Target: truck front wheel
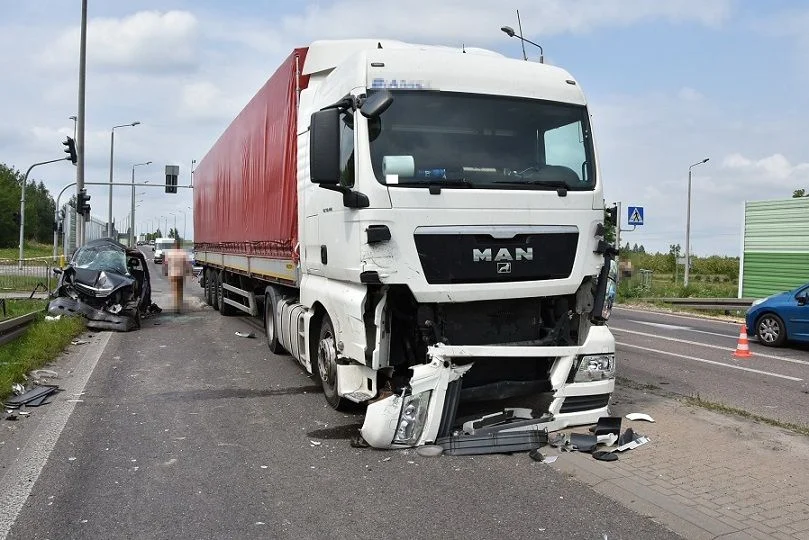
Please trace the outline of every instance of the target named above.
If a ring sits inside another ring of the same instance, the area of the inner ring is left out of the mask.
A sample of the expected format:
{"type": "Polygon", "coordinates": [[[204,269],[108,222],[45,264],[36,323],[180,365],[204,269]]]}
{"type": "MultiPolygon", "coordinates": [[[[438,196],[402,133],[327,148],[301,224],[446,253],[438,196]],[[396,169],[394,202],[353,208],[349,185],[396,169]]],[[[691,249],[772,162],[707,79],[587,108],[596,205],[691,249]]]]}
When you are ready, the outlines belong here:
{"type": "Polygon", "coordinates": [[[316,368],[319,376],[326,400],[331,407],[338,410],[342,409],[346,402],[338,395],[337,368],[337,358],[338,354],[333,326],[328,314],[324,314],[321,321],[318,340],[316,368]]]}

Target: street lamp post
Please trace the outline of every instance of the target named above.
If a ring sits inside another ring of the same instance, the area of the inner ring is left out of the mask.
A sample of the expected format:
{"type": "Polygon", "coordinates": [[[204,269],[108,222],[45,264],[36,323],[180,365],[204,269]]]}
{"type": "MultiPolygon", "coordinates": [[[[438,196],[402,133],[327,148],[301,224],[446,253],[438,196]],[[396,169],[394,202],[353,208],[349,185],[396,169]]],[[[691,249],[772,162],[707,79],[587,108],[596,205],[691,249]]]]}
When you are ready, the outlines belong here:
{"type": "Polygon", "coordinates": [[[111,237],[112,235],[112,216],[113,184],[113,171],[114,149],[114,130],[118,128],[129,127],[133,127],[139,125],[139,120],[128,124],[113,126],[111,130],[110,159],[109,182],[110,184],[109,189],[108,212],[107,234],[111,237]]]}
{"type": "Polygon", "coordinates": [[[709,157],[689,166],[688,173],[687,211],[686,241],[685,250],[685,261],[684,280],[683,284],[685,288],[689,285],[690,262],[690,231],[691,209],[691,187],[692,173],[691,169],[696,166],[703,164],[709,161],[709,157]]]}
{"type": "Polygon", "coordinates": [[[130,228],[129,243],[130,247],[135,246],[135,235],[134,231],[135,215],[135,167],[149,165],[153,162],[149,161],[142,163],[134,164],[132,167],[132,172],[131,181],[132,185],[131,190],[131,215],[130,228]]]}

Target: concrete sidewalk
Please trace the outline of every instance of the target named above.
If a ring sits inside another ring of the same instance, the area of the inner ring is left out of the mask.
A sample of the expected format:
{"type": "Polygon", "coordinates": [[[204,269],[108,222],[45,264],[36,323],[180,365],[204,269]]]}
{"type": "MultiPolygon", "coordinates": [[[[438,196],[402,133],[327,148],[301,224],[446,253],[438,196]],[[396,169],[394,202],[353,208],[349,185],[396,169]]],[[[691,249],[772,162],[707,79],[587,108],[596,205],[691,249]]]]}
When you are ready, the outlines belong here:
{"type": "MultiPolygon", "coordinates": [[[[631,412],[642,412],[653,416],[655,423],[623,419],[622,431],[631,426],[635,432],[649,437],[650,443],[620,454],[617,462],[596,461],[590,454],[561,452],[553,467],[591,486],[594,490],[662,523],[678,534],[690,539],[743,539],[809,539],[809,438],[783,429],[685,404],[677,399],[618,384],[611,411],[616,416],[624,416],[631,412]]],[[[545,447],[542,453],[552,455],[558,450],[545,447]]],[[[566,431],[588,433],[587,428],[566,431]]]]}

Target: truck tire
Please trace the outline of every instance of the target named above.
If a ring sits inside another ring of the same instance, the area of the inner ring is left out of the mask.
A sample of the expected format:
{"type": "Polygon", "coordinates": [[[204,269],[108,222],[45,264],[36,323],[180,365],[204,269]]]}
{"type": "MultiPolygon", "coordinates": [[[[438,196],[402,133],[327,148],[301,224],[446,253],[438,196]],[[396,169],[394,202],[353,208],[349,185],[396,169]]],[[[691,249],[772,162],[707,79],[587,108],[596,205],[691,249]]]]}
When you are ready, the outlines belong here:
{"type": "Polygon", "coordinates": [[[210,282],[212,306],[215,310],[219,311],[219,301],[218,297],[219,293],[219,286],[218,279],[219,273],[212,269],[211,268],[209,278],[210,282]]]}
{"type": "Polygon", "coordinates": [[[204,269],[204,294],[207,305],[212,306],[214,305],[213,298],[212,275],[213,273],[211,269],[204,269]]]}
{"type": "Polygon", "coordinates": [[[278,338],[279,327],[277,323],[276,312],[276,307],[280,298],[274,287],[269,286],[265,288],[264,309],[264,323],[268,346],[271,352],[275,354],[282,354],[286,352],[278,338]]]}
{"type": "Polygon", "coordinates": [[[224,290],[223,285],[226,281],[226,273],[223,269],[217,276],[217,291],[218,309],[221,315],[228,316],[234,314],[235,308],[225,302],[226,291],[224,290]]]}
{"type": "Polygon", "coordinates": [[[337,410],[343,410],[346,406],[346,401],[339,396],[337,391],[338,387],[337,380],[337,357],[338,353],[333,325],[328,315],[324,313],[321,320],[318,335],[315,366],[312,367],[317,370],[318,377],[321,383],[327,403],[333,408],[337,410]]]}

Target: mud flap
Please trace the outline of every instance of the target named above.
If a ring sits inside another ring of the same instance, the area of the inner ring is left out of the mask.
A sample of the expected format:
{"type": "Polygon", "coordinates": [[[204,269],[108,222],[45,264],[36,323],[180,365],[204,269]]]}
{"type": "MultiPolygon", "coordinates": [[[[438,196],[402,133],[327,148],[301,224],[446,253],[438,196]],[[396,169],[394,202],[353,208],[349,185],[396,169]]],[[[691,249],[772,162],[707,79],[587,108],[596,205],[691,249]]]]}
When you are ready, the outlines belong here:
{"type": "Polygon", "coordinates": [[[451,383],[458,380],[472,367],[472,363],[462,366],[456,366],[439,355],[435,355],[430,364],[413,366],[409,394],[393,395],[369,404],[361,431],[362,437],[372,446],[378,448],[396,448],[422,445],[435,441],[443,424],[446,430],[446,423],[442,422],[447,389],[451,383]],[[415,427],[419,432],[415,442],[407,443],[395,441],[402,411],[406,400],[412,396],[418,396],[429,392],[429,401],[423,422],[415,427]]]}

